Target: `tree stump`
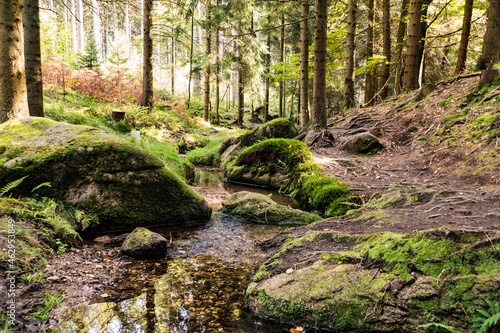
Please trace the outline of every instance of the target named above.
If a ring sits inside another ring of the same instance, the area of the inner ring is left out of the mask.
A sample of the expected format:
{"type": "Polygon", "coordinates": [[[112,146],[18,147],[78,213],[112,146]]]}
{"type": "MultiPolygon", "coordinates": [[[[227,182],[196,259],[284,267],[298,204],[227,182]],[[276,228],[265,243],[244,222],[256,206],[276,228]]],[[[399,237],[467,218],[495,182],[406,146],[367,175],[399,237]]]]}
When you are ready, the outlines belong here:
{"type": "Polygon", "coordinates": [[[480,89],[484,87],[484,86],[488,84],[492,84],[499,75],[500,71],[496,69],[486,69],[481,71],[480,81],[479,81],[478,85],[478,89],[480,89]]]}
{"type": "Polygon", "coordinates": [[[116,121],[123,120],[125,117],[125,112],[120,110],[113,110],[112,113],[112,119],[116,121]]]}

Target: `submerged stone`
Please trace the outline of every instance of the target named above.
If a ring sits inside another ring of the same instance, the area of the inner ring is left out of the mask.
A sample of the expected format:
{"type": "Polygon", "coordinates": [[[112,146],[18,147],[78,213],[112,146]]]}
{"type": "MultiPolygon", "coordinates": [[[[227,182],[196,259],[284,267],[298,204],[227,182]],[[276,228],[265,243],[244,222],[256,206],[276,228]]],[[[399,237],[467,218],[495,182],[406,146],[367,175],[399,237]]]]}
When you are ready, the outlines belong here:
{"type": "Polygon", "coordinates": [[[140,227],[133,230],[134,231],[128,235],[120,249],[122,253],[137,259],[154,259],[163,258],[167,252],[167,240],[160,234],[152,232],[145,228],[140,227]]]}
{"type": "Polygon", "coordinates": [[[44,118],[23,118],[10,121],[0,125],[0,179],[6,184],[28,175],[21,184],[11,191],[15,195],[32,196],[32,189],[43,183],[50,182],[51,187],[45,186],[38,189],[36,194],[49,197],[57,197],[98,217],[99,225],[80,225],[81,229],[108,230],[131,229],[137,226],[160,225],[182,225],[208,220],[211,214],[211,209],[207,202],[176,175],[166,168],[161,160],[124,139],[96,128],[67,124],[44,118]]]}
{"type": "Polygon", "coordinates": [[[222,202],[223,208],[221,208],[220,212],[237,217],[243,218],[253,222],[272,224],[308,224],[311,215],[308,213],[303,211],[278,204],[265,195],[257,193],[245,191],[241,191],[231,195],[222,202]]]}

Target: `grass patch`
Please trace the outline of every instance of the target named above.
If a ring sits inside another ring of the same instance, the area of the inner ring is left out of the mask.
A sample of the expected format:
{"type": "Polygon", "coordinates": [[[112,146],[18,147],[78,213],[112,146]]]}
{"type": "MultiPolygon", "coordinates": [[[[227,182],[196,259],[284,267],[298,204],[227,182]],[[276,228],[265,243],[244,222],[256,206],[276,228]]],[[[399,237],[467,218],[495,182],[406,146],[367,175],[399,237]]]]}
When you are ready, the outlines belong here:
{"type": "Polygon", "coordinates": [[[32,316],[35,318],[44,320],[47,319],[52,311],[59,306],[60,302],[64,300],[67,296],[63,293],[58,293],[54,295],[53,295],[49,293],[45,293],[44,295],[44,299],[43,304],[39,305],[39,309],[35,311],[32,312],[32,316]]]}
{"type": "Polygon", "coordinates": [[[221,155],[219,149],[223,141],[230,138],[239,136],[245,133],[245,130],[230,130],[226,131],[222,131],[218,133],[213,137],[211,139],[204,147],[195,149],[187,152],[187,157],[190,162],[196,165],[219,166],[221,162],[221,155]]]}

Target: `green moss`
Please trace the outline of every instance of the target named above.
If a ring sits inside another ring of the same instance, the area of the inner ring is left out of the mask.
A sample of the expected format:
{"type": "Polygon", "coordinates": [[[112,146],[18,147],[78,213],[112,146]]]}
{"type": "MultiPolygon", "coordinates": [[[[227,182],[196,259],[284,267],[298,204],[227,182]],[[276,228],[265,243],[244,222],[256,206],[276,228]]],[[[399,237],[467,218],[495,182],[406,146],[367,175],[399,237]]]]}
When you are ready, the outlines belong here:
{"type": "Polygon", "coordinates": [[[192,150],[187,152],[188,160],[192,163],[196,165],[219,166],[221,162],[221,155],[219,149],[223,141],[232,138],[242,135],[243,130],[220,131],[216,136],[210,138],[210,140],[204,147],[196,148],[192,150]]]}
{"type": "Polygon", "coordinates": [[[467,115],[468,114],[468,110],[466,110],[460,113],[447,116],[446,116],[441,120],[444,122],[450,122],[456,119],[461,118],[467,115]]]}

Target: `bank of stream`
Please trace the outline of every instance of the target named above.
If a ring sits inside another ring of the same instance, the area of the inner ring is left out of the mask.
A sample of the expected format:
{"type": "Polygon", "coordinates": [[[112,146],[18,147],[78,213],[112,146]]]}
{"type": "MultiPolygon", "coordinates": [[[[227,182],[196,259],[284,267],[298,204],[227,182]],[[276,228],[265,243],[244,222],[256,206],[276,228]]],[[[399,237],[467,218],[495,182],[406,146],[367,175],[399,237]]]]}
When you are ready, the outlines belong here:
{"type": "MultiPolygon", "coordinates": [[[[195,228],[158,228],[152,230],[161,234],[171,242],[166,258],[159,260],[134,260],[118,253],[119,243],[110,242],[116,235],[110,235],[87,241],[86,250],[105,254],[97,256],[105,263],[102,274],[109,274],[109,280],[97,286],[90,302],[58,311],[58,323],[53,331],[62,332],[79,332],[83,329],[90,332],[289,332],[294,326],[264,320],[253,315],[245,308],[245,291],[259,265],[264,259],[264,253],[255,245],[283,231],[288,227],[268,225],[252,224],[215,212],[221,202],[211,201],[215,213],[206,225],[195,228]],[[104,257],[110,254],[121,260],[116,266],[104,257]]],[[[232,193],[243,190],[272,194],[272,198],[280,203],[297,207],[298,203],[292,199],[261,188],[224,183],[221,170],[197,169],[195,182],[196,188],[205,192],[232,193]]]]}

